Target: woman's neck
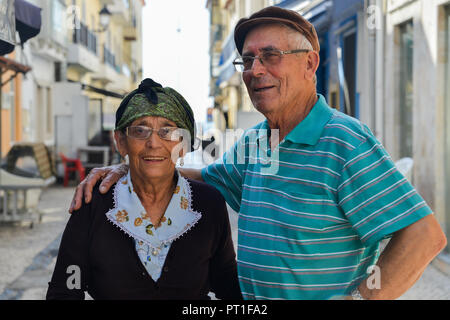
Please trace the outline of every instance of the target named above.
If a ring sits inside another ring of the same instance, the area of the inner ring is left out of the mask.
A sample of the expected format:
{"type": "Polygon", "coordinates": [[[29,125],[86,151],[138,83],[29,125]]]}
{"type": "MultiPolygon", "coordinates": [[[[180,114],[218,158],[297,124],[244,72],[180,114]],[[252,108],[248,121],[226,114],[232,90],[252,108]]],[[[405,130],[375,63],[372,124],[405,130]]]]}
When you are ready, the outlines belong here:
{"type": "Polygon", "coordinates": [[[141,202],[141,203],[146,211],[147,215],[155,226],[158,226],[160,220],[164,214],[173,195],[177,183],[175,174],[169,175],[165,177],[154,179],[145,178],[139,175],[133,175],[132,171],[130,174],[134,190],[141,202]]]}

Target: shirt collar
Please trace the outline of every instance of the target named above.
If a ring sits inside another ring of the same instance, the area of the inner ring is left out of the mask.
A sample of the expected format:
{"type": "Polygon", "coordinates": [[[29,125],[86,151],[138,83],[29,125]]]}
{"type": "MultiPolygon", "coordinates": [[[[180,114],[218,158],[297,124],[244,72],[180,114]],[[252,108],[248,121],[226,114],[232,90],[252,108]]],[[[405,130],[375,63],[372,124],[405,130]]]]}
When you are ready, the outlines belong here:
{"type": "Polygon", "coordinates": [[[333,113],[332,109],[328,105],[324,97],[319,94],[318,96],[318,100],[309,113],[306,118],[299,123],[285,138],[285,140],[295,143],[311,145],[315,145],[318,141],[321,135],[325,125],[327,124],[331,117],[333,113]]]}
{"type": "Polygon", "coordinates": [[[117,183],[114,190],[114,208],[107,212],[107,219],[131,237],[138,241],[142,241],[150,246],[155,248],[171,242],[175,240],[185,233],[196,224],[201,217],[201,213],[197,212],[192,209],[192,192],[188,181],[178,173],[178,182],[171,200],[161,221],[160,227],[155,228],[141,203],[139,198],[134,190],[131,179],[130,172],[120,179],[117,183]]]}
{"type": "MultiPolygon", "coordinates": [[[[322,95],[318,94],[318,100],[305,119],[300,122],[284,139],[285,140],[295,143],[311,145],[315,145],[319,140],[325,125],[327,124],[333,114],[333,110],[328,105],[325,99],[322,95]]],[[[268,139],[268,133],[270,129],[267,119],[265,119],[258,128],[257,139],[259,144],[268,139]]]]}

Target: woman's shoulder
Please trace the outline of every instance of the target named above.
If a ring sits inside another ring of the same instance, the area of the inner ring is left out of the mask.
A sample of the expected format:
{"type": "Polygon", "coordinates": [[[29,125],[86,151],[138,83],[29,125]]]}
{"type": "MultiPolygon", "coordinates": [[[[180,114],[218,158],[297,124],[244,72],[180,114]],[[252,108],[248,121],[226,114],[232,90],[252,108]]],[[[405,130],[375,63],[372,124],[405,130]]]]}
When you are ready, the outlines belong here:
{"type": "MultiPolygon", "coordinates": [[[[112,185],[109,190],[105,193],[101,193],[99,189],[100,183],[99,181],[93,188],[91,202],[90,200],[91,205],[96,207],[101,206],[109,207],[113,202],[114,195],[114,191],[116,184],[112,185]]],[[[85,204],[84,199],[83,200],[83,204],[85,204]]]]}
{"type": "MultiPolygon", "coordinates": [[[[226,207],[225,200],[221,193],[214,187],[206,183],[194,180],[187,179],[191,187],[192,206],[195,210],[206,213],[210,211],[213,212],[222,212],[226,211],[226,207]]],[[[216,213],[214,216],[218,216],[216,213]]]]}
{"type": "Polygon", "coordinates": [[[221,193],[214,187],[204,182],[198,181],[196,180],[186,179],[189,183],[191,187],[192,191],[194,197],[202,198],[211,198],[215,201],[225,201],[221,193]]]}

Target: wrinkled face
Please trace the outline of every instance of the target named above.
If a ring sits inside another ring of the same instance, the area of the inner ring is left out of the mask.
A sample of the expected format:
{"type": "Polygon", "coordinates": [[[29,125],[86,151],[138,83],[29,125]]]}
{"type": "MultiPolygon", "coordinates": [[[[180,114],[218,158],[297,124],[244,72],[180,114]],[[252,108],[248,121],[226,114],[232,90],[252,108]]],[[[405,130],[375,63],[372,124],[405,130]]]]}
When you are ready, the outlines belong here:
{"type": "Polygon", "coordinates": [[[145,116],[134,121],[127,127],[141,126],[145,126],[156,130],[145,140],[137,139],[120,132],[115,132],[116,143],[119,151],[122,156],[128,155],[131,175],[136,174],[143,178],[151,179],[155,178],[172,177],[175,169],[176,159],[183,154],[178,147],[180,144],[179,140],[172,141],[163,139],[158,136],[157,130],[164,127],[178,127],[174,122],[162,117],[145,116]],[[174,153],[174,159],[171,158],[174,153]]]}
{"type": "MultiPolygon", "coordinates": [[[[306,54],[289,54],[283,55],[279,64],[275,66],[268,66],[262,65],[258,59],[254,60],[253,67],[249,71],[243,72],[243,80],[246,85],[249,95],[256,109],[266,116],[278,112],[282,112],[291,106],[295,105],[305,83],[306,60],[305,58],[306,54]]],[[[293,35],[281,26],[277,25],[257,26],[250,31],[246,37],[243,47],[242,56],[256,56],[260,54],[262,50],[275,49],[284,51],[289,50],[298,49],[292,39],[293,35]]]]}

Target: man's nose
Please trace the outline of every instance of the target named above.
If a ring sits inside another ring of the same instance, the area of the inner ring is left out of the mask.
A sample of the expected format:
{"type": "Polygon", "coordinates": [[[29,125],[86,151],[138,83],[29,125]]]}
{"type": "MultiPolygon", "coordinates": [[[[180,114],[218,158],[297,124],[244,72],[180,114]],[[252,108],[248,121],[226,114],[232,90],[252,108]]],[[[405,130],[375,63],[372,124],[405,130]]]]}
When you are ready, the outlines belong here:
{"type": "Polygon", "coordinates": [[[265,74],[266,70],[266,69],[261,59],[262,58],[256,57],[253,61],[253,63],[251,69],[249,70],[252,74],[254,76],[262,75],[265,74]]]}

